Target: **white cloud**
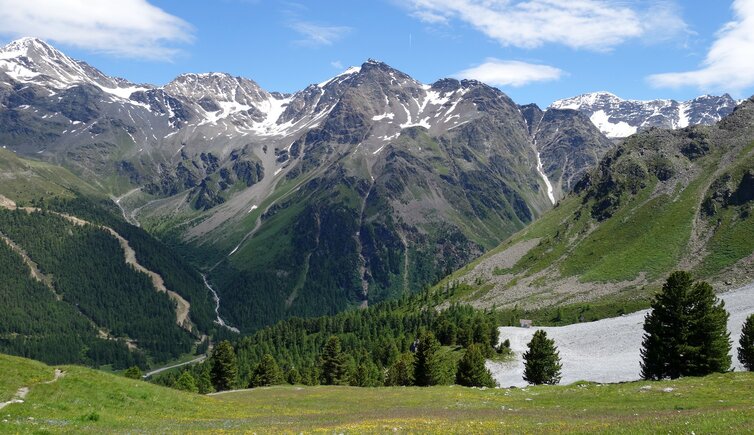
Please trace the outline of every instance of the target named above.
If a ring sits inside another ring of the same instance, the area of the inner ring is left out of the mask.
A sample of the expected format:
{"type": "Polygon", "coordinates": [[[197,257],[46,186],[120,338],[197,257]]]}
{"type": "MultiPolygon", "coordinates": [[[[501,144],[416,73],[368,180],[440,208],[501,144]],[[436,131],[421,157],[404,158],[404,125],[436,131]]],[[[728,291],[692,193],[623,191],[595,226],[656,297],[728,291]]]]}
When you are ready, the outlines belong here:
{"type": "Polygon", "coordinates": [[[534,64],[519,61],[501,60],[493,58],[488,58],[485,62],[477,66],[461,71],[454,76],[463,79],[472,79],[496,86],[508,86],[519,87],[534,82],[539,82],[557,80],[565,73],[562,70],[548,65],[534,64]]]}
{"type": "Polygon", "coordinates": [[[534,48],[547,44],[561,44],[572,48],[606,51],[630,38],[639,38],[660,28],[665,36],[686,30],[686,24],[675,12],[674,3],[667,1],[656,2],[647,10],[629,7],[626,0],[409,0],[412,15],[429,24],[447,23],[452,19],[461,20],[503,45],[524,48],[534,48]]]}
{"type": "Polygon", "coordinates": [[[90,0],[23,0],[0,0],[0,33],[13,37],[32,36],[92,51],[111,55],[138,58],[169,60],[180,51],[171,44],[188,43],[193,40],[192,28],[188,23],[177,17],[169,14],[145,0],[122,0],[112,1],[90,0]]]}
{"type": "Polygon", "coordinates": [[[344,68],[343,64],[340,60],[336,60],[331,62],[330,61],[331,66],[336,69],[338,70],[342,70],[344,68]]]}
{"type": "Polygon", "coordinates": [[[296,44],[315,47],[331,45],[341,39],[352,30],[350,27],[342,26],[332,26],[320,25],[304,21],[294,21],[288,26],[299,34],[304,38],[295,41],[296,44]]]}
{"type": "Polygon", "coordinates": [[[724,89],[730,91],[740,91],[754,85],[754,0],[734,0],[733,5],[733,10],[737,19],[724,25],[722,29],[717,33],[716,39],[699,69],[693,71],[655,74],[648,77],[649,82],[656,87],[672,87],[695,86],[702,89],[724,89]]]}

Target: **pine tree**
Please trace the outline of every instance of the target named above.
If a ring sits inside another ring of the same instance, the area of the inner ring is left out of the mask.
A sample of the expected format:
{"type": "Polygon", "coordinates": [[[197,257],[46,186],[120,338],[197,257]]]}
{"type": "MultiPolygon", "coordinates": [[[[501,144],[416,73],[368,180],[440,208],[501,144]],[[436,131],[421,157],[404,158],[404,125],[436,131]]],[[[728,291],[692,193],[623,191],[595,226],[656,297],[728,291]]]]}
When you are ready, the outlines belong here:
{"type": "Polygon", "coordinates": [[[464,356],[460,360],[456,374],[456,383],[468,387],[495,387],[496,383],[492,378],[490,371],[485,367],[485,359],[481,349],[481,345],[473,344],[466,349],[464,356]]]}
{"type": "Polygon", "coordinates": [[[198,373],[196,377],[196,382],[199,394],[206,394],[214,392],[214,389],[212,384],[210,364],[205,363],[200,365],[198,373]]]}
{"type": "Polygon", "coordinates": [[[273,356],[269,354],[265,354],[255,368],[253,372],[249,386],[252,388],[265,386],[278,385],[283,383],[283,374],[273,356]]]}
{"type": "Polygon", "coordinates": [[[238,365],[234,349],[230,342],[226,340],[219,343],[213,351],[212,356],[211,380],[214,387],[218,392],[235,388],[238,374],[238,365]]]}
{"type": "Polygon", "coordinates": [[[730,368],[730,342],[727,327],[728,314],[725,310],[723,302],[717,299],[711,286],[704,282],[694,283],[690,273],[679,271],[671,274],[660,293],[653,299],[651,312],[645,318],[644,329],[645,333],[641,351],[642,361],[642,378],[659,380],[665,378],[675,379],[681,376],[700,376],[715,372],[724,372],[730,368]]]}
{"type": "Polygon", "coordinates": [[[409,386],[414,385],[414,356],[410,353],[404,353],[397,358],[389,368],[386,376],[385,383],[388,386],[409,386]]]}
{"type": "Polygon", "coordinates": [[[175,383],[174,388],[184,391],[192,392],[196,393],[198,390],[196,380],[189,370],[183,371],[175,383]]]}
{"type": "Polygon", "coordinates": [[[738,349],[738,359],[748,371],[754,371],[754,313],[748,317],[743,326],[741,336],[739,342],[740,347],[738,349]]]}
{"type": "Polygon", "coordinates": [[[322,362],[321,366],[322,370],[321,376],[323,384],[328,385],[343,385],[347,380],[347,368],[344,354],[341,351],[341,346],[340,339],[336,336],[331,336],[328,340],[324,347],[322,356],[321,358],[322,362]]]}
{"type": "Polygon", "coordinates": [[[135,379],[141,379],[142,377],[142,373],[141,369],[137,366],[132,366],[125,371],[124,376],[128,378],[135,379]]]}
{"type": "Polygon", "coordinates": [[[415,359],[414,372],[414,383],[418,386],[428,386],[446,384],[452,383],[454,378],[455,370],[440,354],[440,344],[431,331],[422,330],[419,335],[415,359]]]}
{"type": "Polygon", "coordinates": [[[537,330],[532,339],[528,344],[528,349],[523,355],[524,362],[525,366],[523,379],[529,383],[534,385],[545,384],[549,384],[553,385],[559,383],[561,376],[561,367],[560,358],[553,339],[548,339],[545,331],[541,330],[537,330]]]}
{"type": "Polygon", "coordinates": [[[292,385],[296,385],[301,383],[302,381],[302,377],[299,371],[294,367],[288,371],[286,378],[287,382],[292,385]]]}

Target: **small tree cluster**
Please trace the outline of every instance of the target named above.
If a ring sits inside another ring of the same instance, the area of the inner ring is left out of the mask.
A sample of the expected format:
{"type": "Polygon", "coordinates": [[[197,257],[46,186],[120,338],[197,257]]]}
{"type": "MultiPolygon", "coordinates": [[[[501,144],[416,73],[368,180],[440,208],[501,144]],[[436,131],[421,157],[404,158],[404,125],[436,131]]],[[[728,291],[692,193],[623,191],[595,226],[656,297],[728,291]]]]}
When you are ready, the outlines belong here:
{"type": "Polygon", "coordinates": [[[480,345],[473,344],[467,348],[465,353],[458,365],[455,382],[460,385],[470,387],[495,387],[496,384],[492,377],[490,372],[485,365],[485,359],[480,345]]]}
{"type": "Polygon", "coordinates": [[[277,385],[284,383],[284,377],[282,371],[273,357],[269,354],[265,354],[262,359],[257,365],[253,371],[251,381],[249,385],[250,388],[277,385]]]}

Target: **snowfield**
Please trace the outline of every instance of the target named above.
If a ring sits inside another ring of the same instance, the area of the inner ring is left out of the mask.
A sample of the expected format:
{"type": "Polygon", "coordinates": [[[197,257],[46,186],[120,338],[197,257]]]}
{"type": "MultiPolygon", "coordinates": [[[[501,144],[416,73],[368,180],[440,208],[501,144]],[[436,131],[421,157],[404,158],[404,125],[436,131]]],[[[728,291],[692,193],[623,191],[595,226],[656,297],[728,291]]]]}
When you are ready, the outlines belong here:
{"type": "MultiPolygon", "coordinates": [[[[643,320],[649,310],[644,310],[620,317],[559,327],[534,327],[530,328],[510,327],[500,327],[500,340],[509,339],[516,359],[505,363],[487,361],[487,366],[492,373],[493,377],[501,387],[516,386],[525,386],[522,355],[525,351],[528,343],[537,329],[545,330],[549,338],[554,338],[559,351],[563,367],[561,384],[568,384],[581,380],[607,383],[640,380],[640,352],[643,335],[643,320]]],[[[736,353],[743,323],[748,315],[754,313],[754,282],[744,287],[717,295],[725,302],[725,307],[730,314],[728,329],[731,333],[732,349],[732,363],[736,370],[742,370],[736,353]]]]}

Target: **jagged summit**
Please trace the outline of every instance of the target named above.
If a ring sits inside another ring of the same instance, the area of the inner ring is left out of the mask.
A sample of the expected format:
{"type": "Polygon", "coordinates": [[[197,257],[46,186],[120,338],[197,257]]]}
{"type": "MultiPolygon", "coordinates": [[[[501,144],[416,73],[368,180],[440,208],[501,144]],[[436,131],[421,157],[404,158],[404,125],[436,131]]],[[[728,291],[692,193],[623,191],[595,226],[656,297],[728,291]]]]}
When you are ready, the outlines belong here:
{"type": "Polygon", "coordinates": [[[574,97],[555,101],[549,107],[553,109],[570,109],[577,110],[587,115],[598,128],[608,137],[617,138],[625,137],[642,130],[652,127],[670,128],[674,129],[696,124],[713,124],[731,112],[735,107],[737,103],[728,93],[721,96],[706,95],[682,102],[668,99],[646,100],[629,100],[623,99],[611,93],[602,91],[584,94],[574,97]]]}

